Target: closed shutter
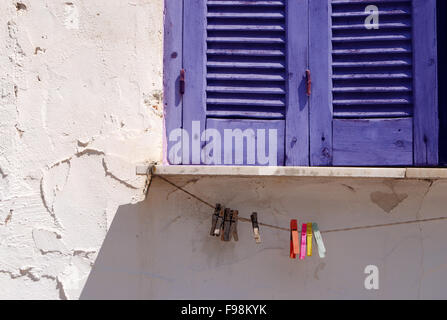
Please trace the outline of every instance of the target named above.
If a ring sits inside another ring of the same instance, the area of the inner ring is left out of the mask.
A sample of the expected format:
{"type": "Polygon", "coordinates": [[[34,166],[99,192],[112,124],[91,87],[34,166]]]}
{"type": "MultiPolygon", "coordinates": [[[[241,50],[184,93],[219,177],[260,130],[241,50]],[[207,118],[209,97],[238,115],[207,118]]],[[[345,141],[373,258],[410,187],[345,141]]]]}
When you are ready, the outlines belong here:
{"type": "Polygon", "coordinates": [[[332,85],[334,122],[333,127],[334,165],[353,165],[359,162],[363,165],[413,165],[413,86],[412,9],[411,1],[376,1],[375,5],[379,8],[380,29],[366,29],[365,20],[370,13],[365,13],[365,2],[332,0],[332,85]]]}
{"type": "MultiPolygon", "coordinates": [[[[276,134],[276,164],[281,166],[300,158],[303,164],[308,164],[308,134],[307,101],[304,87],[298,88],[307,67],[307,0],[290,2],[283,0],[252,0],[248,1],[214,0],[201,1],[191,0],[184,8],[183,63],[186,74],[186,91],[183,98],[183,127],[189,132],[193,139],[201,139],[194,131],[192,122],[200,123],[201,129],[217,129],[222,139],[222,152],[220,164],[249,165],[264,165],[257,157],[247,156],[251,150],[246,140],[239,151],[235,138],[232,150],[224,150],[225,130],[241,130],[245,133],[255,134],[256,146],[260,134],[265,134],[265,153],[270,153],[269,130],[274,130],[276,134]],[[286,139],[290,140],[288,149],[295,154],[286,158],[286,139]],[[288,16],[292,12],[297,19],[289,21],[288,16]],[[304,15],[298,16],[299,9],[303,9],[304,15]],[[244,154],[243,159],[237,156],[237,152],[244,154]],[[294,56],[289,58],[289,53],[293,50],[294,56]],[[289,86],[294,86],[296,90],[290,91],[289,86]],[[296,152],[301,149],[305,152],[296,152]]],[[[198,156],[199,150],[194,150],[194,142],[190,147],[192,151],[191,163],[196,164],[200,162],[198,156]]],[[[201,141],[202,149],[205,143],[201,141]]]]}
{"type": "MultiPolygon", "coordinates": [[[[276,129],[279,147],[277,157],[278,165],[284,165],[284,144],[286,97],[286,15],[284,1],[218,1],[208,0],[207,5],[207,48],[206,55],[207,59],[206,78],[207,82],[206,93],[206,129],[217,129],[224,138],[224,129],[251,129],[253,134],[258,129],[276,129]]],[[[227,160],[234,159],[234,161],[221,162],[227,164],[260,164],[255,160],[247,161],[247,152],[254,152],[243,146],[244,159],[238,159],[227,156],[227,160]]]]}
{"type": "Polygon", "coordinates": [[[216,118],[254,118],[285,119],[286,91],[286,42],[285,9],[284,1],[217,1],[209,0],[207,16],[207,100],[207,117],[216,118]]]}
{"type": "MultiPolygon", "coordinates": [[[[436,71],[426,62],[434,59],[427,53],[433,49],[428,48],[429,44],[421,40],[421,29],[429,32],[427,38],[435,37],[432,30],[426,26],[431,22],[423,21],[415,9],[420,3],[422,12],[430,12],[430,7],[418,0],[379,0],[371,1],[349,0],[329,0],[329,56],[328,71],[329,81],[327,89],[331,91],[327,101],[331,106],[332,133],[331,160],[334,166],[411,166],[416,163],[417,153],[422,151],[416,144],[421,140],[420,132],[425,130],[423,141],[436,141],[436,101],[427,96],[424,103],[422,96],[428,93],[433,95],[436,88],[436,71]],[[379,9],[379,28],[367,28],[365,24],[366,19],[372,12],[365,10],[371,4],[379,9]]],[[[424,164],[434,164],[433,154],[437,154],[437,148],[430,148],[432,155],[428,156],[424,164]]],[[[327,111],[323,118],[328,117],[327,111]]],[[[426,14],[425,19],[431,19],[426,14]]]]}
{"type": "MultiPolygon", "coordinates": [[[[300,166],[433,166],[438,164],[438,141],[436,27],[436,0],[304,0],[296,1],[274,0],[247,0],[243,1],[223,0],[173,0],[164,2],[170,12],[165,15],[165,110],[167,131],[180,126],[189,134],[183,134],[183,164],[200,164],[204,143],[200,133],[206,129],[216,129],[224,140],[226,130],[247,130],[252,136],[265,129],[277,130],[277,165],[300,166]],[[379,29],[367,29],[364,22],[369,13],[364,10],[371,4],[379,8],[379,29]],[[186,92],[179,96],[179,74],[182,67],[186,72],[186,92]],[[310,69],[312,88],[310,99],[306,94],[306,69],[310,69]]],[[[263,164],[248,157],[248,140],[242,145],[244,158],[235,156],[235,149],[222,152],[220,164],[263,164]]],[[[168,148],[174,143],[169,139],[168,148]]]]}

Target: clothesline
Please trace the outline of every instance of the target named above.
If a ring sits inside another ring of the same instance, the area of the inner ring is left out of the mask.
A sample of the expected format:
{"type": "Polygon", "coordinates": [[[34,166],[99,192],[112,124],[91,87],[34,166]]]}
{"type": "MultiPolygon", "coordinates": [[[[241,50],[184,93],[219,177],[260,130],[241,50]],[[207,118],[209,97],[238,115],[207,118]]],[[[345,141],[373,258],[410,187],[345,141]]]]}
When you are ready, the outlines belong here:
{"type": "MultiPolygon", "coordinates": [[[[351,231],[360,230],[370,229],[393,226],[412,224],[438,221],[447,220],[447,217],[437,217],[435,218],[421,219],[390,223],[385,224],[369,225],[353,227],[337,229],[325,230],[319,231],[322,233],[331,233],[351,231]]],[[[192,193],[177,185],[164,177],[148,173],[148,177],[150,179],[146,188],[146,192],[148,190],[152,181],[152,176],[157,177],[181,191],[187,194],[202,203],[214,210],[215,206],[207,201],[192,193]]],[[[264,227],[278,230],[290,232],[290,228],[281,227],[260,222],[258,224],[264,227]]],[[[252,223],[250,219],[239,217],[238,220],[242,222],[252,223]]]]}

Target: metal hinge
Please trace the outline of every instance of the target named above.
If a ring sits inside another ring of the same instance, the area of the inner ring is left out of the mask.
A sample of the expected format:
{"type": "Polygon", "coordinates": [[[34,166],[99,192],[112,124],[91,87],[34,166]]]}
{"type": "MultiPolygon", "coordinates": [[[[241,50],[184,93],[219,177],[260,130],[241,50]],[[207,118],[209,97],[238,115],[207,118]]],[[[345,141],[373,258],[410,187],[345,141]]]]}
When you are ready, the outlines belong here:
{"type": "Polygon", "coordinates": [[[311,72],[310,70],[306,70],[306,80],[307,78],[306,85],[306,92],[308,96],[310,96],[312,91],[312,87],[311,72]]]}
{"type": "Polygon", "coordinates": [[[180,72],[180,94],[182,94],[182,96],[185,92],[185,84],[186,86],[185,77],[185,69],[181,69],[180,72]]]}

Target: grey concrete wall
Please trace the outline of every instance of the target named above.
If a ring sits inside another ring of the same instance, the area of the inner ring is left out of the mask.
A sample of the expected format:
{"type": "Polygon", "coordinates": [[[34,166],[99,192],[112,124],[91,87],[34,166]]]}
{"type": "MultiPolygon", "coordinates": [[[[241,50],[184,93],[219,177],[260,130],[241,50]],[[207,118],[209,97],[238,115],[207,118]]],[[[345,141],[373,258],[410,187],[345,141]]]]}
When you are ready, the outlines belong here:
{"type": "MultiPolygon", "coordinates": [[[[138,204],[120,206],[81,295],[82,299],[109,298],[162,299],[315,299],[323,298],[360,299],[408,299],[447,298],[447,259],[446,234],[447,220],[322,234],[328,253],[324,260],[315,255],[303,261],[289,259],[289,233],[261,227],[262,244],[256,246],[249,223],[239,223],[239,242],[225,243],[209,235],[211,209],[158,178],[154,179],[146,201],[138,204]],[[379,269],[379,290],[367,291],[364,286],[366,265],[376,265],[379,269]]],[[[170,180],[211,202],[219,202],[240,211],[241,216],[248,217],[252,211],[258,211],[260,221],[287,228],[291,219],[296,218],[300,222],[317,222],[322,230],[385,224],[446,216],[446,198],[447,182],[414,180],[383,180],[296,178],[177,178],[170,180]]]]}

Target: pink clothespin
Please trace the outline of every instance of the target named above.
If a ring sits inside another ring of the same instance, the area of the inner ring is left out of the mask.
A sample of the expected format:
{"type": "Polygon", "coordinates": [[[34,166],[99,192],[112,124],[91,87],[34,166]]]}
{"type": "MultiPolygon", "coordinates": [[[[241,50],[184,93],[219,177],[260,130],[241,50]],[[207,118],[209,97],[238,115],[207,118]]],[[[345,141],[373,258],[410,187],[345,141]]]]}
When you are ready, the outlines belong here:
{"type": "Polygon", "coordinates": [[[302,260],[304,260],[306,255],[306,240],[307,228],[307,224],[302,224],[301,237],[301,247],[299,259],[302,260]]]}

